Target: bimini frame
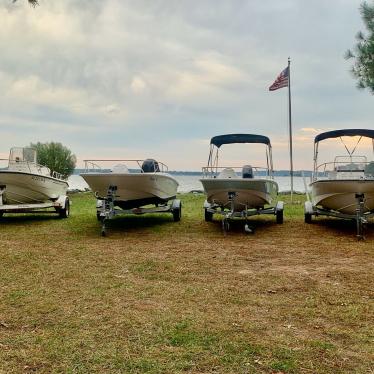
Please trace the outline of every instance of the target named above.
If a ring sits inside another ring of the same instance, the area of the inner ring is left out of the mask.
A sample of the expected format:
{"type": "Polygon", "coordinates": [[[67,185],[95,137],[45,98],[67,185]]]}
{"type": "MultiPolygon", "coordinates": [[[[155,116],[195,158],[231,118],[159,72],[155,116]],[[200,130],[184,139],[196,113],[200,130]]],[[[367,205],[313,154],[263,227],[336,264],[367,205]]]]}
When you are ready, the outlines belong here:
{"type": "Polygon", "coordinates": [[[272,149],[269,137],[261,135],[247,134],[228,134],[226,135],[219,135],[212,138],[210,142],[210,150],[208,159],[208,163],[207,167],[204,167],[203,170],[204,177],[212,176],[218,174],[219,150],[221,146],[225,144],[248,143],[257,143],[266,145],[266,162],[267,160],[266,168],[261,168],[266,170],[267,176],[273,179],[273,172],[272,149]]]}

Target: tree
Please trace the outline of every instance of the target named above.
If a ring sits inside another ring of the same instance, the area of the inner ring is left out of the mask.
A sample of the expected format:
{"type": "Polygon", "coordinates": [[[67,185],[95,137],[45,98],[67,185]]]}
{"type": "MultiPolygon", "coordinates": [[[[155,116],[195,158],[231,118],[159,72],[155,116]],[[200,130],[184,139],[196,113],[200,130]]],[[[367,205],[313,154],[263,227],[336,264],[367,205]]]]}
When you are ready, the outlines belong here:
{"type": "MultiPolygon", "coordinates": [[[[38,0],[28,0],[28,2],[31,6],[36,7],[38,4],[39,6],[38,0]]],[[[18,0],[13,0],[13,4],[14,3],[18,0]]]]}
{"type": "Polygon", "coordinates": [[[361,89],[368,88],[374,95],[374,1],[371,5],[364,1],[360,7],[360,12],[365,25],[368,32],[366,36],[361,30],[356,36],[357,42],[352,52],[350,49],[346,53],[346,59],[354,59],[354,64],[351,70],[354,76],[358,81],[357,87],[361,89]]]}
{"type": "Polygon", "coordinates": [[[38,142],[34,144],[32,143],[29,145],[33,148],[37,150],[37,162],[42,165],[47,166],[50,170],[55,171],[67,177],[71,175],[75,169],[76,163],[76,157],[68,148],[57,142],[43,143],[38,142]]]}

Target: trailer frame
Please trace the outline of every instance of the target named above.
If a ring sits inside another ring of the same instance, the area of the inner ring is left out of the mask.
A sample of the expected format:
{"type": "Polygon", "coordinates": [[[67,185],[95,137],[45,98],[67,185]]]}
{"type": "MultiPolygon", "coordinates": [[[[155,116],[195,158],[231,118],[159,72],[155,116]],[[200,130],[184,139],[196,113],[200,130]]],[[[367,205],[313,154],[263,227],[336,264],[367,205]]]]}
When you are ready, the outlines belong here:
{"type": "Polygon", "coordinates": [[[139,215],[151,213],[172,213],[174,222],[180,222],[182,210],[182,202],[178,199],[174,199],[158,204],[153,207],[136,207],[129,209],[123,209],[116,207],[115,202],[117,187],[111,185],[108,189],[106,197],[102,198],[95,194],[97,200],[96,205],[96,214],[97,218],[101,223],[101,236],[106,236],[107,230],[107,221],[112,219],[117,216],[131,215],[139,215]]]}
{"type": "Polygon", "coordinates": [[[364,231],[369,218],[374,218],[374,211],[364,212],[365,204],[365,194],[360,193],[355,195],[356,201],[356,214],[347,214],[343,213],[333,210],[324,209],[313,205],[310,200],[306,201],[304,205],[304,221],[309,224],[312,223],[312,216],[324,216],[337,218],[341,219],[352,220],[356,222],[356,236],[358,240],[364,240],[365,238],[364,231]]]}
{"type": "Polygon", "coordinates": [[[209,222],[212,221],[214,213],[222,216],[222,229],[225,235],[230,229],[230,221],[236,218],[245,220],[244,229],[246,233],[254,233],[254,226],[250,226],[248,218],[252,216],[259,215],[276,215],[276,221],[278,224],[282,224],[284,219],[284,201],[278,201],[276,205],[271,207],[255,208],[248,208],[246,204],[244,209],[241,211],[236,211],[234,207],[235,207],[235,202],[236,192],[228,192],[228,198],[230,206],[227,211],[227,207],[213,203],[209,203],[206,199],[203,206],[205,213],[205,221],[209,222]]]}
{"type": "Polygon", "coordinates": [[[45,202],[12,204],[4,204],[3,194],[4,194],[6,190],[6,186],[0,186],[0,218],[6,213],[16,214],[17,213],[29,213],[58,214],[62,218],[67,218],[70,214],[70,207],[71,203],[68,196],[66,195],[59,196],[56,200],[52,201],[45,202]],[[55,210],[46,210],[54,207],[55,210]]]}

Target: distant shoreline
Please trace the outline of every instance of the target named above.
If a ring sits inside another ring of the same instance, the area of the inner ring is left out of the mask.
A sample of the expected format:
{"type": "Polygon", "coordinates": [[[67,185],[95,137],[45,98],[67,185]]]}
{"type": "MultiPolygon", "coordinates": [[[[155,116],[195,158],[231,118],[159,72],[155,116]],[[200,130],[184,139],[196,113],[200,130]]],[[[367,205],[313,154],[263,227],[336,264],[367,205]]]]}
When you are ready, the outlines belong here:
{"type": "MultiPolygon", "coordinates": [[[[172,171],[168,171],[169,174],[172,175],[195,176],[201,176],[203,172],[195,171],[178,171],[174,170],[172,171]]],[[[294,171],[293,175],[296,177],[301,177],[303,176],[308,177],[312,176],[313,172],[309,170],[296,170],[298,171],[294,171]]],[[[283,177],[290,176],[290,172],[287,170],[277,170],[279,171],[274,171],[274,176],[278,176],[283,177]]],[[[86,170],[84,169],[75,169],[73,173],[73,175],[79,175],[79,174],[84,172],[86,170]]],[[[261,172],[257,172],[254,174],[261,176],[267,175],[266,174],[266,172],[262,171],[261,172]]]]}

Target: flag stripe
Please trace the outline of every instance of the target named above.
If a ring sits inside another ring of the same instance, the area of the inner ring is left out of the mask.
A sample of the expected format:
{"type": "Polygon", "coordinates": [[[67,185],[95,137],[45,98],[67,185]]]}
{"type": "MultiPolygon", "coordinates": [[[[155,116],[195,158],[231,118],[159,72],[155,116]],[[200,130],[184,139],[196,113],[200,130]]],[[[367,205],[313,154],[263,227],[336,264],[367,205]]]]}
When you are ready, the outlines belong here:
{"type": "Polygon", "coordinates": [[[281,88],[288,87],[289,78],[289,74],[288,67],[281,72],[274,82],[269,88],[269,91],[273,91],[281,88]]]}

